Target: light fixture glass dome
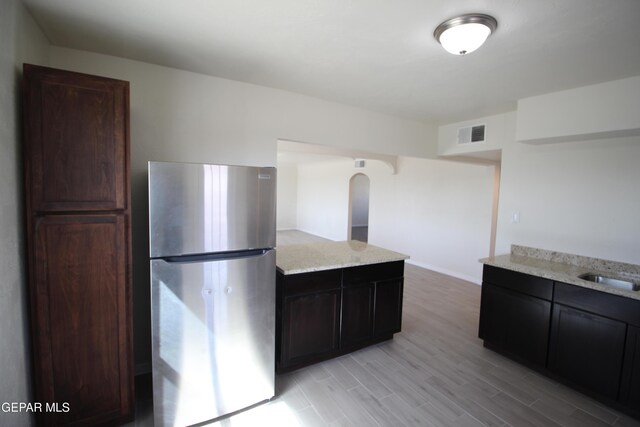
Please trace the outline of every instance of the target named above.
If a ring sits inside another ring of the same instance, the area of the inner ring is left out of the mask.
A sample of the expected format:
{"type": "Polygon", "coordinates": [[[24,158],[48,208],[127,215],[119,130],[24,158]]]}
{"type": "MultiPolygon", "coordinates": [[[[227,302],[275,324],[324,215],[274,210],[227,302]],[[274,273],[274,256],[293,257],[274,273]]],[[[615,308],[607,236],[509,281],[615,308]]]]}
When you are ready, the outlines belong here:
{"type": "Polygon", "coordinates": [[[478,14],[469,14],[447,20],[439,25],[434,32],[435,37],[445,50],[456,55],[464,55],[472,52],[479,48],[485,41],[490,34],[497,28],[497,21],[492,17],[488,15],[478,14]]]}

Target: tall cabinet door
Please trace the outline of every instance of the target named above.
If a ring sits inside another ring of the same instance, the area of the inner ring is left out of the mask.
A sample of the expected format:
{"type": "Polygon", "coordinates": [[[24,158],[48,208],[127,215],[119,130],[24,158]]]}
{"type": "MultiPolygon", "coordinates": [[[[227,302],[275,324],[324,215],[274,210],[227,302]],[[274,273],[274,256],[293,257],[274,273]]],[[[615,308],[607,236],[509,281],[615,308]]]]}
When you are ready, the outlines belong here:
{"type": "Polygon", "coordinates": [[[56,414],[58,418],[50,424],[66,424],[82,420],[100,421],[130,409],[128,379],[131,369],[128,348],[128,333],[126,281],[125,218],[120,215],[75,216],[60,215],[44,217],[35,226],[35,255],[37,267],[34,276],[35,291],[34,300],[37,310],[34,314],[35,327],[39,331],[36,342],[38,371],[36,381],[40,399],[53,403],[67,403],[69,411],[56,414]]]}
{"type": "Polygon", "coordinates": [[[34,66],[26,64],[24,77],[25,99],[25,123],[27,180],[31,209],[36,212],[88,211],[104,210],[124,210],[127,206],[126,163],[121,160],[126,158],[128,131],[128,82],[34,66]]]}
{"type": "Polygon", "coordinates": [[[80,425],[115,424],[130,420],[134,415],[130,224],[129,119],[128,82],[25,64],[23,76],[24,98],[24,139],[26,220],[33,361],[35,384],[33,401],[59,404],[59,411],[44,411],[38,414],[40,423],[46,425],[80,425]]]}

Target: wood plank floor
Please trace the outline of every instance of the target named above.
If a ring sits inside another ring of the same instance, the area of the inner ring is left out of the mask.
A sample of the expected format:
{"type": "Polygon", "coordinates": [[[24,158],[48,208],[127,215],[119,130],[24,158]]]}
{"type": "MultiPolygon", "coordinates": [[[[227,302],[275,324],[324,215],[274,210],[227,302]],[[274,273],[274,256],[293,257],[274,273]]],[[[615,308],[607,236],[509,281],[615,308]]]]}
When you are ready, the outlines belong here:
{"type": "Polygon", "coordinates": [[[331,240],[318,236],[308,233],[297,230],[282,230],[276,232],[276,246],[278,247],[295,244],[303,244],[323,242],[327,242],[331,240]]]}
{"type": "MultiPolygon", "coordinates": [[[[639,422],[484,348],[477,337],[480,291],[477,285],[407,264],[405,275],[403,330],[392,340],[345,356],[276,377],[277,396],[270,402],[217,422],[212,426],[491,426],[640,426],[639,422]]],[[[153,425],[149,398],[141,397],[138,421],[134,425],[153,425]]]]}
{"type": "MultiPolygon", "coordinates": [[[[477,336],[480,294],[480,286],[411,265],[406,265],[403,331],[392,340],[351,354],[277,377],[277,397],[269,405],[282,405],[290,417],[291,425],[314,426],[623,426],[640,426],[639,422],[544,377],[483,347],[477,336]]],[[[233,418],[216,425],[233,425],[233,418]]]]}

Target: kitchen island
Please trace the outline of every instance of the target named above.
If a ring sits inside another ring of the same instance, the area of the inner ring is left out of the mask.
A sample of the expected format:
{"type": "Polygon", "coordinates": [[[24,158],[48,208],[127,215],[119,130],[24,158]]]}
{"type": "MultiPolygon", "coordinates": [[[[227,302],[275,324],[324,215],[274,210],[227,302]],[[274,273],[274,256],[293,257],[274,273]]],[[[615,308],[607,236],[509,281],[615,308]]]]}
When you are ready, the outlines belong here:
{"type": "Polygon", "coordinates": [[[278,372],[290,371],[317,362],[348,353],[357,349],[392,338],[393,334],[401,330],[404,262],[409,256],[357,241],[344,241],[293,245],[278,247],[276,254],[276,368],[278,372]]]}

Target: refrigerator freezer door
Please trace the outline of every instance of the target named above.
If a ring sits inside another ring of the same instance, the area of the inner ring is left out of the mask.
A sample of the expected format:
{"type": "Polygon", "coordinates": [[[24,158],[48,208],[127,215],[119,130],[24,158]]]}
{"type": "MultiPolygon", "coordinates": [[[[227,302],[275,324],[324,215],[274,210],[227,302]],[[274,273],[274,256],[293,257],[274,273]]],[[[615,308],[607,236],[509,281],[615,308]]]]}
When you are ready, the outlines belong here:
{"type": "Polygon", "coordinates": [[[266,168],[162,162],[149,162],[149,200],[150,258],[250,249],[275,247],[276,201],[276,168],[266,168]]]}
{"type": "Polygon", "coordinates": [[[155,426],[187,426],[222,416],[270,398],[274,396],[275,336],[275,250],[270,250],[259,256],[202,262],[170,263],[160,259],[151,261],[152,302],[152,352],[155,426]]]}

